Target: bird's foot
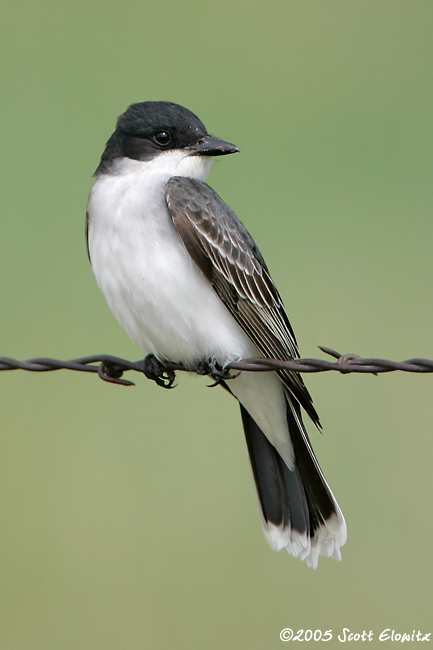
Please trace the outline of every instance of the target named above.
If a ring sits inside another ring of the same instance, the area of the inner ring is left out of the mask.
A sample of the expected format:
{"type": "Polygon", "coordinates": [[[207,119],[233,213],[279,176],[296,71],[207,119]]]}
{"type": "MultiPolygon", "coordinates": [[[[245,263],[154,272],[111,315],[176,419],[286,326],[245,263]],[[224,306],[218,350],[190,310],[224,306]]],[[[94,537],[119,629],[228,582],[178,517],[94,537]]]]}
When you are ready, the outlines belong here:
{"type": "Polygon", "coordinates": [[[207,387],[214,387],[220,384],[224,381],[236,378],[241,373],[232,374],[229,368],[223,367],[217,363],[215,359],[209,359],[200,363],[196,370],[197,374],[202,375],[209,375],[216,381],[207,387]]]}
{"type": "Polygon", "coordinates": [[[176,387],[173,386],[176,376],[174,371],[166,366],[163,362],[159,361],[154,354],[148,354],[143,361],[143,372],[148,379],[155,381],[157,385],[168,389],[176,387]]]}

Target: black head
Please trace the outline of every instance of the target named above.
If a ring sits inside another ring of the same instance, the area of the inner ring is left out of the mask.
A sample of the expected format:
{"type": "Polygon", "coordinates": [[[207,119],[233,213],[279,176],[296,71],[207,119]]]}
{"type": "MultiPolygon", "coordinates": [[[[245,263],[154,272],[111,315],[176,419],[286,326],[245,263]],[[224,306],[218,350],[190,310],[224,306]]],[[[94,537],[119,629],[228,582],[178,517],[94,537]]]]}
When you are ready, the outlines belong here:
{"type": "Polygon", "coordinates": [[[100,164],[95,173],[96,175],[109,171],[114,161],[125,157],[143,161],[151,159],[165,151],[175,149],[187,150],[190,155],[205,155],[209,156],[222,155],[239,151],[237,147],[221,140],[209,136],[205,126],[194,113],[175,103],[162,101],[152,102],[148,101],[131,105],[117,120],[116,129],[108,141],[102,155],[100,164]]]}

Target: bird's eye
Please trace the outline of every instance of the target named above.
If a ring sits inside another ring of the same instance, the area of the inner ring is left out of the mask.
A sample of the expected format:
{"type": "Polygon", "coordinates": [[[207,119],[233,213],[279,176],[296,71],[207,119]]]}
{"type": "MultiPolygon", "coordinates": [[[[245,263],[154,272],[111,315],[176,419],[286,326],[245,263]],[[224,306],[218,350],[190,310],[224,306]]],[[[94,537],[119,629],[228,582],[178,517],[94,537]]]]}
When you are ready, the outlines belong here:
{"type": "Polygon", "coordinates": [[[171,140],[171,136],[169,132],[165,131],[163,131],[156,133],[153,137],[154,141],[159,145],[162,146],[166,146],[170,144],[171,140]]]}

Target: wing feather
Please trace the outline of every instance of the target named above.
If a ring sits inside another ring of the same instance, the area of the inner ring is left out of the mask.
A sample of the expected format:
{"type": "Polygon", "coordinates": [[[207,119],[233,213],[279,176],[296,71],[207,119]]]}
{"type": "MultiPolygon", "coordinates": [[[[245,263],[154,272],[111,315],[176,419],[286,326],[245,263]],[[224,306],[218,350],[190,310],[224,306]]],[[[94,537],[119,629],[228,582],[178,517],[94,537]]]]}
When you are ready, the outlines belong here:
{"type": "MultiPolygon", "coordinates": [[[[166,200],[173,222],[193,260],[209,280],[217,293],[235,319],[263,356],[285,360],[300,357],[295,337],[284,309],[282,301],[269,273],[263,258],[250,234],[235,214],[207,184],[194,179],[183,177],[172,177],[166,185],[166,200]]],[[[320,426],[318,415],[313,407],[311,398],[299,374],[291,371],[277,371],[290,394],[300,403],[316,424],[320,426]]]]}

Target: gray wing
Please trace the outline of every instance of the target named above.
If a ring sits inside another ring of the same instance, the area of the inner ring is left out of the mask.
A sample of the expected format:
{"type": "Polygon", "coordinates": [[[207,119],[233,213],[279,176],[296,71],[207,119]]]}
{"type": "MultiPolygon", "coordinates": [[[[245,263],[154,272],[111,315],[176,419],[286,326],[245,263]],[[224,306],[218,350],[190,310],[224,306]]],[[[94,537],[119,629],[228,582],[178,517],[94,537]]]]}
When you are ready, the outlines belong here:
{"type": "MultiPolygon", "coordinates": [[[[194,179],[183,177],[172,177],[166,185],[166,200],[173,222],[191,257],[210,282],[218,295],[238,323],[264,357],[288,360],[299,356],[296,340],[279,294],[271,278],[265,262],[253,239],[237,216],[207,184],[194,179]]],[[[287,371],[277,371],[289,392],[304,408],[316,424],[320,426],[318,415],[313,407],[311,398],[299,374],[287,371]]]]}

